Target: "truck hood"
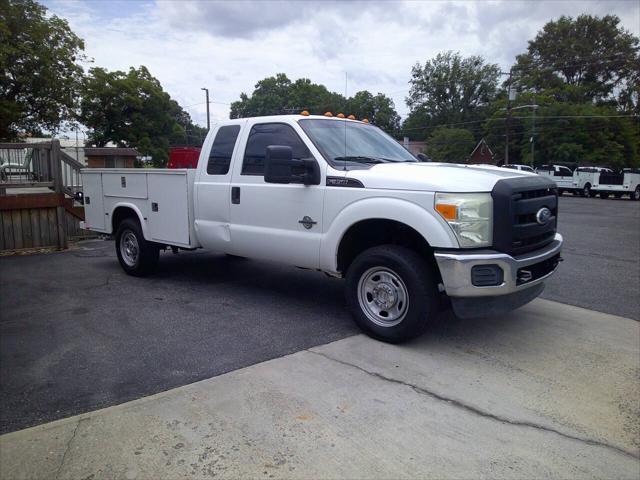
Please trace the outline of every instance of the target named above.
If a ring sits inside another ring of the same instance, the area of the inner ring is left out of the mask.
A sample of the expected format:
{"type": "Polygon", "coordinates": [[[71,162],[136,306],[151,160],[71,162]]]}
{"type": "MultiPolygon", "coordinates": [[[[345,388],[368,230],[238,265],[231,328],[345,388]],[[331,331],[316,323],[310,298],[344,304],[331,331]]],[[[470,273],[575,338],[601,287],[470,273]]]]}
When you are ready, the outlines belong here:
{"type": "Polygon", "coordinates": [[[447,192],[490,192],[498,181],[505,178],[536,176],[535,173],[525,172],[492,166],[439,163],[422,163],[404,162],[402,163],[392,163],[378,164],[366,169],[351,170],[346,173],[346,177],[358,180],[367,188],[402,190],[417,190],[447,192]]]}

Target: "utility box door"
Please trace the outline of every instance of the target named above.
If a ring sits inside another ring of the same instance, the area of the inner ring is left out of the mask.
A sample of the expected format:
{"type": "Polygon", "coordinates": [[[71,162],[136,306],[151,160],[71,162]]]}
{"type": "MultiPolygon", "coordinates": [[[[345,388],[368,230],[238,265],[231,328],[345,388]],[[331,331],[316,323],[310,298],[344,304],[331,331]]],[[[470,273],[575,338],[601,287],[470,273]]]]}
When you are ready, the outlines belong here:
{"type": "Polygon", "coordinates": [[[148,219],[149,225],[149,233],[151,240],[171,244],[178,244],[189,245],[190,241],[189,197],[186,171],[178,174],[160,173],[148,173],[149,215],[148,219]]]}
{"type": "Polygon", "coordinates": [[[86,228],[92,230],[105,231],[105,218],[102,177],[101,173],[83,173],[82,177],[83,185],[84,201],[85,223],[86,228]]]}
{"type": "Polygon", "coordinates": [[[103,173],[103,187],[105,196],[125,198],[135,198],[142,199],[147,198],[147,177],[143,169],[131,169],[132,171],[118,169],[113,173],[103,173]]]}

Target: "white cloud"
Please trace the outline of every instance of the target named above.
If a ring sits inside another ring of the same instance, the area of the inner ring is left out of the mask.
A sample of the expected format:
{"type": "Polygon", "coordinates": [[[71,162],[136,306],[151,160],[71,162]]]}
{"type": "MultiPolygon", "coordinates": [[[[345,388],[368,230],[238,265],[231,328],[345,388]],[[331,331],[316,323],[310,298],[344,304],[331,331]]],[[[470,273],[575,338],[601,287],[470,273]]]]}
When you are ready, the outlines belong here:
{"type": "Polygon", "coordinates": [[[53,13],[68,19],[74,31],[86,40],[86,54],[95,59],[95,64],[110,69],[127,69],[131,66],[146,65],[167,91],[187,109],[198,124],[206,124],[202,87],[209,87],[214,103],[212,109],[213,120],[228,117],[228,103],[237,100],[242,91],[250,93],[258,80],[283,71],[292,79],[306,77],[335,91],[344,92],[347,71],[349,95],[363,89],[386,93],[393,98],[402,116],[408,112],[403,100],[407,93],[411,67],[418,61],[423,62],[444,50],[458,50],[464,55],[480,55],[506,69],[546,22],[563,14],[575,16],[581,13],[603,14],[614,13],[621,17],[624,27],[638,36],[640,8],[637,1],[462,1],[458,2],[428,1],[387,2],[279,1],[165,1],[142,3],[130,2],[108,3],[51,0],[45,3],[53,13]]]}

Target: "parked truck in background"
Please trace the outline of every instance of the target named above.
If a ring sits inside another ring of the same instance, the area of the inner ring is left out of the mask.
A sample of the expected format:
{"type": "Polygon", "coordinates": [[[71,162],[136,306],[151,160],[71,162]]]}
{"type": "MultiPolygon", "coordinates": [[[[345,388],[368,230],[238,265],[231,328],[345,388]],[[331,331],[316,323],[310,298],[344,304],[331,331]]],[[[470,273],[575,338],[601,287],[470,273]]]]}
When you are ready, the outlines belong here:
{"type": "Polygon", "coordinates": [[[535,172],[539,175],[548,178],[554,182],[558,190],[559,195],[562,195],[565,191],[570,192],[574,191],[573,181],[574,179],[572,170],[565,166],[559,165],[543,165],[540,167],[536,168],[535,172]]]}
{"type": "Polygon", "coordinates": [[[624,195],[629,195],[629,199],[637,201],[640,200],[640,169],[633,169],[627,168],[618,173],[608,172],[600,172],[597,183],[592,186],[592,191],[599,194],[601,198],[605,199],[612,195],[617,198],[621,198],[624,195]]]}
{"type": "Polygon", "coordinates": [[[593,186],[599,183],[600,174],[605,173],[614,173],[611,169],[603,167],[577,167],[573,173],[573,192],[585,197],[592,197],[596,194],[593,190],[593,186]]]}
{"type": "Polygon", "coordinates": [[[169,157],[167,165],[167,168],[172,169],[176,169],[189,168],[193,169],[197,168],[200,151],[200,147],[171,147],[169,150],[169,157]]]}
{"type": "Polygon", "coordinates": [[[204,143],[197,169],[83,169],[86,220],[83,228],[114,235],[118,260],[126,273],[139,276],[151,273],[158,263],[160,250],[204,248],[233,255],[282,262],[344,278],[347,302],[356,322],[367,333],[384,341],[398,342],[421,334],[442,306],[450,303],[457,316],[467,317],[497,314],[522,306],[539,295],[558,265],[563,239],[557,231],[558,190],[552,181],[534,174],[501,168],[419,162],[392,138],[369,123],[326,116],[292,115],[228,120],[212,127],[204,143]]]}

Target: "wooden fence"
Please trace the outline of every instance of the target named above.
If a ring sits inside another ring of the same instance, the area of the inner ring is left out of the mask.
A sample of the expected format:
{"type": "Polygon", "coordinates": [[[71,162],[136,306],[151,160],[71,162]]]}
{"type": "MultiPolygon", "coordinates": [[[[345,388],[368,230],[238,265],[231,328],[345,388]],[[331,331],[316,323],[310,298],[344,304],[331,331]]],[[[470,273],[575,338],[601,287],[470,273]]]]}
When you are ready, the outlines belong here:
{"type": "Polygon", "coordinates": [[[32,144],[0,143],[0,250],[8,250],[45,247],[67,248],[68,239],[80,238],[88,234],[79,228],[79,221],[84,218],[83,208],[74,204],[74,194],[82,189],[80,170],[84,165],[60,151],[59,141],[53,139],[51,142],[32,144]]]}

